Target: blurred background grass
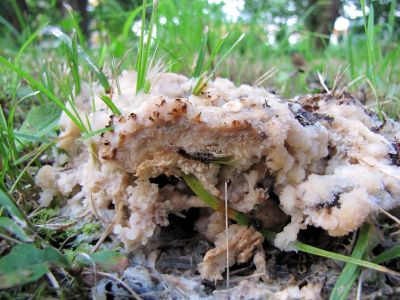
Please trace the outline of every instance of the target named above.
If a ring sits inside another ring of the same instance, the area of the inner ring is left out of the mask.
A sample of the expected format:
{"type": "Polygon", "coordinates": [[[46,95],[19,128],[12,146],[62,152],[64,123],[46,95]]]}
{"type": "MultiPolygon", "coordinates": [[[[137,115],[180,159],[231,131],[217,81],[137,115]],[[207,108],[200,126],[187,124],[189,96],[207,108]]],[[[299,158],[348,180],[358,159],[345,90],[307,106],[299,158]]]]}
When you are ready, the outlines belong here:
{"type": "MultiPolygon", "coordinates": [[[[338,73],[345,71],[342,80],[343,84],[355,83],[350,87],[363,101],[385,103],[388,112],[396,117],[399,105],[400,51],[399,39],[400,29],[400,6],[397,0],[364,1],[314,0],[263,1],[259,0],[160,0],[153,39],[156,58],[161,60],[171,71],[190,75],[201,44],[204,29],[207,25],[210,33],[207,47],[211,50],[224,33],[231,33],[223,47],[228,47],[244,32],[246,37],[219,69],[219,75],[230,78],[237,83],[253,83],[268,70],[273,74],[263,84],[282,96],[291,97],[320,89],[317,71],[326,75],[327,85],[331,87],[338,73]]],[[[25,70],[39,74],[59,73],[58,67],[65,62],[63,48],[60,42],[48,35],[56,28],[70,35],[75,32],[82,47],[88,51],[101,68],[110,68],[112,60],[119,61],[129,49],[133,49],[122,63],[121,69],[133,69],[140,35],[140,0],[57,0],[47,1],[25,0],[7,0],[1,2],[1,55],[11,59],[15,58],[20,48],[37,29],[41,28],[39,35],[24,51],[21,62],[25,70]]],[[[1,97],[3,102],[15,87],[9,84],[10,77],[2,72],[1,97]]],[[[148,6],[148,18],[152,9],[148,6]]]]}

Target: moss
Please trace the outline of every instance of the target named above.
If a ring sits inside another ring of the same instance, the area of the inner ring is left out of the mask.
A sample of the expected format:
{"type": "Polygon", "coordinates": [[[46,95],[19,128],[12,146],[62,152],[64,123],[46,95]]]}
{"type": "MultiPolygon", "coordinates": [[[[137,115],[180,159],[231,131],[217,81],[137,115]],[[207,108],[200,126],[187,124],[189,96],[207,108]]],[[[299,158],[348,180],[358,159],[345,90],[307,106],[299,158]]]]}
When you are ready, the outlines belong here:
{"type": "Polygon", "coordinates": [[[102,227],[100,223],[88,223],[90,224],[85,224],[82,228],[82,233],[89,236],[93,234],[98,233],[101,229],[102,227]]]}
{"type": "Polygon", "coordinates": [[[57,207],[53,208],[45,208],[38,213],[33,219],[33,222],[38,224],[42,224],[47,222],[48,221],[52,218],[57,217],[55,216],[59,215],[59,208],[57,207]]]}

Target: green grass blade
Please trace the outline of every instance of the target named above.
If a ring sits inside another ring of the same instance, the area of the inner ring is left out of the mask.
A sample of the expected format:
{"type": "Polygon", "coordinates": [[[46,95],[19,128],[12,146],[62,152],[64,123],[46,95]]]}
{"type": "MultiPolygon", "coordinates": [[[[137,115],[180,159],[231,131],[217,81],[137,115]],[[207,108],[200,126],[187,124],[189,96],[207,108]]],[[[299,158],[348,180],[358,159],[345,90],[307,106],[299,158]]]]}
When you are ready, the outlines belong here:
{"type": "Polygon", "coordinates": [[[27,80],[29,84],[38,90],[45,95],[52,101],[60,107],[76,125],[82,132],[85,132],[86,130],[84,126],[78,120],[66,107],[64,103],[60,100],[42,84],[33,78],[33,77],[23,70],[15,65],[11,63],[6,59],[4,57],[0,56],[0,63],[4,65],[8,68],[15,72],[20,76],[27,80]]]}
{"type": "Polygon", "coordinates": [[[209,33],[208,32],[208,27],[205,27],[202,38],[201,43],[200,49],[198,55],[198,57],[196,63],[195,68],[192,74],[192,78],[196,78],[200,77],[201,73],[202,73],[204,60],[207,49],[208,37],[209,33]]]}
{"type": "Polygon", "coordinates": [[[241,42],[245,35],[246,34],[242,34],[235,42],[221,57],[214,66],[212,70],[208,72],[208,70],[212,65],[214,59],[219,52],[222,46],[228,35],[228,34],[221,38],[212,52],[205,68],[206,73],[199,77],[194,87],[192,93],[195,95],[199,95],[202,90],[209,80],[211,80],[222,63],[230,54],[237,45],[241,42]]]}
{"type": "Polygon", "coordinates": [[[69,16],[70,16],[72,23],[73,27],[77,34],[81,45],[85,45],[86,41],[85,37],[81,30],[81,28],[73,10],[71,6],[69,5],[65,5],[66,8],[69,16]]]}
{"type": "MultiPolygon", "coordinates": [[[[79,56],[83,61],[95,75],[98,80],[105,90],[107,93],[110,89],[110,85],[106,76],[96,65],[92,60],[88,54],[78,45],[77,46],[77,52],[79,56]]],[[[55,30],[52,34],[62,42],[68,45],[69,48],[72,48],[72,42],[71,38],[61,31],[59,30],[55,30]]]]}
{"type": "Polygon", "coordinates": [[[396,9],[398,4],[398,0],[392,0],[390,6],[389,14],[388,16],[389,34],[389,38],[388,36],[389,42],[392,38],[395,27],[395,25],[396,9]]]}
{"type": "MultiPolygon", "coordinates": [[[[330,300],[343,300],[347,299],[349,293],[354,283],[357,278],[360,271],[360,267],[351,263],[347,263],[343,269],[340,275],[337,280],[330,296],[330,300]]],[[[361,259],[370,251],[373,245],[375,245],[374,241],[376,241],[376,230],[374,226],[370,224],[364,224],[362,227],[358,238],[351,255],[352,258],[361,259]]]]}
{"type": "Polygon", "coordinates": [[[192,175],[187,175],[185,174],[181,177],[183,177],[186,183],[195,194],[204,202],[210,207],[215,210],[218,210],[220,206],[219,201],[212,195],[207,191],[196,177],[192,175]]]}
{"type": "Polygon", "coordinates": [[[80,57],[86,64],[89,68],[95,75],[106,92],[110,91],[110,85],[106,76],[102,71],[102,70],[98,68],[89,56],[82,48],[78,46],[78,52],[80,57]]]}
{"type": "Polygon", "coordinates": [[[121,113],[120,111],[108,96],[104,95],[100,96],[101,100],[108,106],[115,115],[121,115],[121,113]]]}
{"type": "MultiPolygon", "coordinates": [[[[142,9],[141,24],[141,30],[139,44],[139,49],[136,64],[137,79],[136,82],[136,93],[137,93],[141,90],[143,86],[142,82],[144,74],[142,72],[144,56],[144,43],[145,27],[146,13],[146,9],[142,9]]],[[[147,6],[147,0],[143,0],[143,7],[146,8],[147,6]]]]}
{"type": "Polygon", "coordinates": [[[50,23],[48,22],[43,23],[38,29],[29,36],[24,43],[20,48],[15,58],[15,64],[18,65],[21,57],[26,48],[32,43],[43,29],[45,27],[50,23]]]}
{"type": "MultiPolygon", "coordinates": [[[[150,21],[149,28],[147,32],[146,43],[145,40],[145,21],[146,17],[145,13],[146,11],[144,8],[142,11],[141,34],[140,39],[139,49],[136,67],[137,74],[136,89],[136,93],[139,93],[141,91],[150,90],[149,83],[146,82],[147,71],[149,66],[149,59],[151,46],[151,42],[153,30],[155,22],[155,18],[157,13],[158,4],[158,0],[153,0],[153,6],[150,21]]],[[[147,0],[143,1],[143,7],[147,7],[147,0]]]]}
{"type": "Polygon", "coordinates": [[[399,277],[400,273],[374,263],[359,259],[358,259],[337,253],[332,252],[328,251],[309,245],[303,243],[299,241],[295,241],[293,245],[299,250],[307,253],[340,261],[353,264],[359,266],[386,273],[399,277]]]}
{"type": "Polygon", "coordinates": [[[72,73],[73,81],[75,85],[74,86],[75,96],[79,95],[81,87],[81,79],[79,71],[78,49],[78,47],[77,42],[78,44],[77,38],[75,34],[74,33],[71,39],[71,43],[66,42],[65,40],[63,41],[65,50],[66,50],[68,62],[72,73]]]}
{"type": "Polygon", "coordinates": [[[99,134],[109,131],[111,131],[114,129],[111,127],[106,127],[101,129],[100,129],[84,134],[80,137],[80,140],[84,140],[83,141],[88,139],[99,134]]]}
{"type": "Polygon", "coordinates": [[[4,191],[0,190],[0,205],[2,206],[8,211],[11,216],[14,216],[21,220],[24,220],[25,218],[23,213],[22,213],[17,205],[4,191]]]}
{"type": "Polygon", "coordinates": [[[243,39],[245,36],[244,32],[235,42],[221,57],[215,65],[209,77],[210,80],[222,63],[230,54],[243,39]]]}
{"type": "Polygon", "coordinates": [[[155,19],[157,12],[158,4],[158,0],[153,0],[153,7],[151,15],[150,23],[148,32],[147,33],[147,39],[145,47],[144,60],[142,61],[143,67],[142,65],[143,83],[142,81],[143,86],[142,89],[147,93],[150,89],[150,84],[146,78],[147,73],[149,66],[149,61],[151,46],[151,42],[153,30],[155,23],[155,19]]]}
{"type": "Polygon", "coordinates": [[[17,19],[20,25],[23,30],[28,29],[27,25],[22,14],[18,4],[16,0],[11,0],[11,4],[17,17],[17,19]]]}
{"type": "Polygon", "coordinates": [[[11,32],[15,37],[20,38],[20,33],[14,28],[15,27],[0,15],[0,24],[1,24],[11,32]]]}
{"type": "Polygon", "coordinates": [[[400,258],[400,245],[397,245],[383,252],[377,256],[372,260],[374,263],[378,264],[395,259],[400,258]]]}
{"type": "MultiPolygon", "coordinates": [[[[224,205],[222,202],[207,191],[196,177],[192,175],[183,174],[183,178],[192,191],[203,201],[214,210],[224,213],[225,211],[224,205]]],[[[232,209],[228,209],[228,214],[231,219],[235,220],[238,224],[246,226],[250,224],[250,220],[243,214],[232,209]]]]}
{"type": "Polygon", "coordinates": [[[222,47],[229,35],[230,34],[225,34],[219,39],[217,43],[213,49],[210,54],[210,56],[204,69],[205,72],[210,72],[210,68],[212,67],[214,60],[216,56],[221,50],[222,47]]]}
{"type": "MultiPolygon", "coordinates": [[[[123,41],[126,41],[128,38],[129,33],[131,30],[132,25],[136,17],[142,10],[144,6],[142,5],[138,6],[138,7],[131,11],[127,19],[124,24],[121,37],[123,41]]],[[[146,7],[147,9],[147,6],[146,7]]]]}
{"type": "Polygon", "coordinates": [[[6,217],[0,217],[0,228],[2,228],[10,233],[14,235],[20,240],[24,242],[26,242],[30,241],[30,238],[29,237],[23,229],[16,223],[11,219],[6,217]]]}

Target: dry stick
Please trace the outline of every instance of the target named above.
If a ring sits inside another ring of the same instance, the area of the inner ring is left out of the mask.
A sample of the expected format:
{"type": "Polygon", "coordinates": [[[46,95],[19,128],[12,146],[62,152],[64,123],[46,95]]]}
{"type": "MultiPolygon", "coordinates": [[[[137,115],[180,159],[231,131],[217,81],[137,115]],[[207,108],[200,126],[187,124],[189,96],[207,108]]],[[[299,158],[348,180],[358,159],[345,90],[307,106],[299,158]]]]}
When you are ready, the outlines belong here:
{"type": "Polygon", "coordinates": [[[60,290],[60,286],[57,280],[54,276],[52,272],[50,271],[46,273],[46,275],[54,289],[56,289],[58,297],[59,296],[61,296],[60,290]]]}
{"type": "MultiPolygon", "coordinates": [[[[353,264],[389,274],[400,277],[400,273],[380,265],[351,257],[337,253],[321,249],[301,242],[297,240],[290,244],[300,251],[319,256],[353,264]]],[[[204,202],[216,211],[224,212],[224,204],[208,192],[194,175],[188,175],[184,174],[183,177],[186,183],[195,194],[204,202]]],[[[228,217],[241,225],[248,226],[251,224],[251,220],[244,214],[230,208],[228,208],[227,213],[228,217]]],[[[265,229],[260,230],[263,235],[269,242],[273,243],[276,235],[275,233],[265,229]]]]}
{"type": "Polygon", "coordinates": [[[225,228],[226,246],[226,250],[227,248],[226,255],[227,275],[226,281],[227,295],[227,299],[229,300],[230,298],[230,286],[229,282],[230,278],[229,256],[229,241],[228,222],[228,198],[227,194],[228,194],[227,188],[228,180],[225,180],[225,188],[224,192],[225,204],[225,228]]]}
{"type": "Polygon", "coordinates": [[[378,206],[378,209],[387,216],[391,219],[396,223],[399,225],[400,225],[400,219],[399,219],[382,208],[378,206]]]}
{"type": "Polygon", "coordinates": [[[93,198],[92,193],[90,193],[90,203],[93,209],[93,212],[96,218],[100,220],[104,223],[106,222],[99,216],[99,215],[96,208],[93,198]]]}
{"type": "Polygon", "coordinates": [[[6,240],[7,240],[16,244],[18,244],[22,243],[22,242],[18,240],[8,236],[1,233],[0,234],[0,238],[6,240]]]}
{"type": "Polygon", "coordinates": [[[360,277],[359,275],[359,280],[357,290],[357,294],[356,298],[357,300],[361,300],[362,299],[361,294],[362,296],[362,287],[364,276],[364,272],[361,272],[360,277]]]}
{"type": "Polygon", "coordinates": [[[128,56],[128,54],[134,49],[132,48],[127,50],[117,65],[112,76],[112,80],[111,82],[109,94],[109,97],[112,101],[113,93],[114,84],[116,80],[116,79],[118,76],[118,72],[123,62],[128,56]]]}
{"type": "Polygon", "coordinates": [[[113,227],[117,221],[121,216],[122,212],[122,202],[120,201],[115,201],[116,205],[116,213],[113,220],[107,227],[103,233],[99,240],[93,248],[92,247],[91,253],[93,253],[98,250],[98,249],[102,244],[106,238],[110,233],[113,227]]]}
{"type": "Polygon", "coordinates": [[[115,221],[114,221],[110,224],[109,224],[96,244],[92,249],[90,252],[93,253],[99,249],[97,248],[99,248],[110,233],[114,224],[115,224],[115,221]]]}

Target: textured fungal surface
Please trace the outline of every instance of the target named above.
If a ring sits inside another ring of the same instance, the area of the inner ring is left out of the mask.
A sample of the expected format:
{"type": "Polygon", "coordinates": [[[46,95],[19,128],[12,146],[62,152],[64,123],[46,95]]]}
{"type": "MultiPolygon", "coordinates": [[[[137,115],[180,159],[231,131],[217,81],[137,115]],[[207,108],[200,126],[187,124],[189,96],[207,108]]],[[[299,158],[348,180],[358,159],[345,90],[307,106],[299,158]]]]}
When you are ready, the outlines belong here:
{"type": "MultiPolygon", "coordinates": [[[[135,94],[135,73],[125,71],[119,79],[119,92],[115,91],[113,101],[122,114],[118,116],[113,115],[101,100],[96,88],[84,87],[82,93],[76,100],[77,111],[83,118],[86,114],[94,131],[109,126],[109,131],[82,141],[78,129],[66,116],[62,115],[59,147],[68,154],[51,166],[44,166],[37,174],[37,183],[42,189],[40,203],[46,207],[56,195],[69,199],[64,208],[66,214],[77,216],[90,212],[106,225],[111,225],[113,235],[123,243],[126,251],[133,251],[160,239],[160,229],[169,225],[171,215],[180,216],[191,208],[199,209],[200,213],[194,218],[194,228],[203,239],[215,243],[215,249],[209,250],[198,267],[201,277],[212,280],[221,279],[226,266],[225,221],[223,213],[211,211],[188,187],[181,178],[183,174],[193,174],[212,195],[222,200],[226,197],[229,207],[254,217],[260,226],[278,232],[274,245],[283,250],[290,250],[300,231],[310,225],[326,230],[330,236],[343,236],[357,229],[368,219],[383,209],[392,209],[400,204],[400,177],[399,156],[400,124],[389,119],[382,120],[347,93],[309,95],[290,100],[283,100],[261,88],[244,85],[236,87],[228,80],[219,78],[209,83],[200,95],[191,95],[193,82],[183,76],[168,73],[160,74],[153,83],[149,94],[135,94]],[[225,196],[225,182],[228,190],[225,196]]],[[[248,262],[262,246],[263,238],[255,229],[231,224],[227,232],[230,248],[230,264],[248,262]]],[[[311,300],[321,288],[317,283],[282,291],[280,296],[309,294],[311,300]]],[[[237,287],[239,295],[247,289],[256,289],[259,284],[244,281],[237,287]]],[[[258,256],[258,266],[262,265],[258,256]]]]}

